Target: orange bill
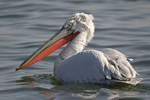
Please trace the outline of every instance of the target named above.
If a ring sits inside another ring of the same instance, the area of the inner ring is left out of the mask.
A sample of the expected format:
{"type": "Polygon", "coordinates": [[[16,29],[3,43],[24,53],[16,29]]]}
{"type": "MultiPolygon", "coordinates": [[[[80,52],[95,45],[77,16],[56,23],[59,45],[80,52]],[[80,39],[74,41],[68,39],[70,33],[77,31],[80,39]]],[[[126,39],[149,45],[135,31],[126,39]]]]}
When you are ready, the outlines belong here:
{"type": "Polygon", "coordinates": [[[62,46],[72,40],[75,36],[79,34],[79,33],[78,31],[74,33],[73,31],[68,31],[67,29],[63,29],[63,28],[51,38],[38,49],[28,58],[18,67],[16,68],[16,72],[17,71],[24,68],[29,66],[39,61],[47,56],[62,46]]]}

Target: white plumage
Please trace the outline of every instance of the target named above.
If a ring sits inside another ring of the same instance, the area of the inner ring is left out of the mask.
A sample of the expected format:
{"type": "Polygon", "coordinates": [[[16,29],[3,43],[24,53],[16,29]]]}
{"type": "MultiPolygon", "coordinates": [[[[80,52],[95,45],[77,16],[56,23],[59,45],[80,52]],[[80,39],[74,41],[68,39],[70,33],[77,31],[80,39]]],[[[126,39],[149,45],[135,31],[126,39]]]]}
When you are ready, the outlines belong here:
{"type": "Polygon", "coordinates": [[[127,58],[123,54],[116,50],[107,48],[108,49],[103,49],[102,51],[90,50],[83,50],[84,48],[89,42],[92,39],[94,31],[94,25],[92,21],[93,17],[90,15],[82,13],[78,13],[69,19],[68,18],[69,22],[75,23],[73,24],[75,25],[71,28],[73,29],[80,32],[64,49],[59,55],[55,63],[54,70],[54,75],[56,79],[60,81],[64,84],[68,84],[87,83],[99,83],[110,80],[118,81],[131,84],[136,84],[141,80],[139,79],[132,79],[136,77],[137,72],[133,69],[131,65],[127,60],[127,58]]]}
{"type": "Polygon", "coordinates": [[[116,60],[114,60],[108,57],[107,55],[100,51],[92,50],[83,50],[83,51],[76,54],[65,60],[61,63],[59,65],[56,69],[56,75],[55,77],[64,84],[68,84],[87,83],[103,83],[106,81],[114,79],[112,80],[115,81],[121,81],[127,83],[127,82],[131,84],[137,84],[140,80],[138,79],[131,82],[130,81],[133,77],[134,79],[137,73],[136,72],[129,63],[126,59],[124,55],[117,51],[113,49],[109,49],[109,48],[107,49],[103,49],[110,52],[114,52],[116,55],[116,60]],[[120,54],[124,56],[119,56],[120,54]]]}

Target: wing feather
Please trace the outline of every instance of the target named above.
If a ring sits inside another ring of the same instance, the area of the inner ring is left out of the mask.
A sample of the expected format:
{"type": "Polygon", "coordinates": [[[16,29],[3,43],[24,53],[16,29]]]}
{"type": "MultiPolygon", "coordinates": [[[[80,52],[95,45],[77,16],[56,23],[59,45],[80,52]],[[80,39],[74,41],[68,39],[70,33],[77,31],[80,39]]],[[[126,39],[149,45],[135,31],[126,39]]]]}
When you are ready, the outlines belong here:
{"type": "Polygon", "coordinates": [[[138,74],[133,68],[132,66],[127,60],[126,56],[120,52],[116,50],[108,48],[104,49],[103,48],[102,52],[111,59],[116,62],[116,66],[118,66],[120,73],[126,78],[135,78],[136,76],[136,74],[138,74]]]}

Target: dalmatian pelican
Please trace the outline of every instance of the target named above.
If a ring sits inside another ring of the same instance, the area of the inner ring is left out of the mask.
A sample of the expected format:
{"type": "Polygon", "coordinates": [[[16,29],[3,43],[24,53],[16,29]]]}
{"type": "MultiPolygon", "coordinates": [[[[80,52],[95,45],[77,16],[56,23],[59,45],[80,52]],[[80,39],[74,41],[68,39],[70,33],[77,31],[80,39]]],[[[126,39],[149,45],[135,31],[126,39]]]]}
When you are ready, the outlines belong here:
{"type": "Polygon", "coordinates": [[[18,67],[16,68],[16,72],[17,71],[33,64],[44,58],[65,44],[68,43],[68,45],[62,50],[58,56],[54,65],[54,77],[58,80],[64,84],[68,84],[89,83],[101,83],[107,81],[115,81],[134,85],[141,81],[141,79],[137,79],[135,78],[138,73],[134,70],[132,66],[128,61],[125,55],[118,51],[114,49],[107,48],[100,51],[94,50],[83,50],[88,43],[90,42],[94,35],[95,26],[92,20],[94,19],[92,15],[91,14],[87,14],[80,12],[82,13],[77,13],[75,14],[71,17],[67,19],[67,20],[59,31],[52,37],[47,41],[28,58],[18,67]]]}

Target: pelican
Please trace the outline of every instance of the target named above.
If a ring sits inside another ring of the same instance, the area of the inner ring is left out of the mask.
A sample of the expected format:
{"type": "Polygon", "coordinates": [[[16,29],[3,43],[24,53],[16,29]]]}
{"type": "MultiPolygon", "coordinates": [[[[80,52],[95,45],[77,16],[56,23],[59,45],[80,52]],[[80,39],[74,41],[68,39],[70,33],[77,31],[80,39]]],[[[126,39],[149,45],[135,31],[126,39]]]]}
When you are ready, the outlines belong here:
{"type": "Polygon", "coordinates": [[[128,61],[125,55],[118,51],[113,49],[107,48],[100,51],[94,50],[83,50],[88,43],[90,42],[94,35],[95,26],[94,25],[93,21],[91,21],[95,18],[90,14],[86,14],[81,12],[82,13],[77,13],[75,14],[71,17],[67,19],[67,20],[59,31],[52,37],[47,41],[28,58],[18,67],[16,68],[16,72],[17,71],[33,64],[44,58],[65,44],[68,43],[68,45],[62,50],[58,56],[54,65],[54,76],[56,79],[64,84],[70,84],[87,83],[91,83],[91,84],[104,82],[105,81],[114,81],[121,82],[129,84],[137,84],[142,79],[137,79],[135,78],[138,73],[136,72],[128,61]]]}

